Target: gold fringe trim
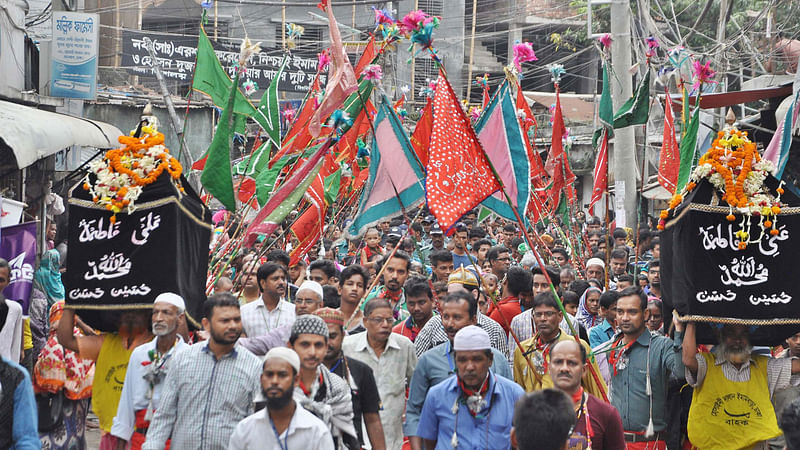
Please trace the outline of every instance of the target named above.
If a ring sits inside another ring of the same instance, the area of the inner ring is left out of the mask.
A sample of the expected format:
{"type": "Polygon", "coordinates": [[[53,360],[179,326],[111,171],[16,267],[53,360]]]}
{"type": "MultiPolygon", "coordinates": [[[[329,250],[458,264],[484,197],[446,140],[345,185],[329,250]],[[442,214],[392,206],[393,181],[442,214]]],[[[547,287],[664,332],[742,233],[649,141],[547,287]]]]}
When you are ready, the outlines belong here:
{"type": "Polygon", "coordinates": [[[682,316],[675,312],[676,318],[681,322],[699,322],[725,324],[730,324],[754,326],[781,325],[791,325],[800,324],[800,318],[785,318],[763,319],[748,319],[726,318],[698,315],[686,315],[682,316]]]}

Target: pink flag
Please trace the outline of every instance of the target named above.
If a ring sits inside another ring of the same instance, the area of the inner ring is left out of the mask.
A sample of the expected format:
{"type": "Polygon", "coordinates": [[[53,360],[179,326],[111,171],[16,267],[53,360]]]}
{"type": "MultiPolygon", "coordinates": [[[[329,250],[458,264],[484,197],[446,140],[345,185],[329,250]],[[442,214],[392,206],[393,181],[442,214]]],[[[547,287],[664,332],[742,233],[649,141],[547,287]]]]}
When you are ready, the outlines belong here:
{"type": "Polygon", "coordinates": [[[330,50],[332,61],[324,96],[318,108],[314,113],[309,124],[309,131],[313,137],[319,137],[322,127],[322,122],[341,106],[349,94],[355,91],[358,86],[357,78],[344,50],[338,26],[334,16],[331,5],[326,0],[322,3],[327,12],[329,21],[329,30],[331,38],[331,46],[330,50]]]}

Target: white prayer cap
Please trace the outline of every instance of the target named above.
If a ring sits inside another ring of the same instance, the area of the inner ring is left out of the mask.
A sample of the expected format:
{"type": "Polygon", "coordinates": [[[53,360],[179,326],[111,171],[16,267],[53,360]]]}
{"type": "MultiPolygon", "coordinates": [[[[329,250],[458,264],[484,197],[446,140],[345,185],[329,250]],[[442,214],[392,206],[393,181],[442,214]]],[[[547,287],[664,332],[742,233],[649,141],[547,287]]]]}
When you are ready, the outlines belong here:
{"type": "Polygon", "coordinates": [[[296,373],[299,373],[300,367],[300,361],[299,357],[295,351],[289,348],[285,347],[274,347],[266,354],[265,358],[265,362],[271,359],[279,359],[289,363],[296,373]]]}
{"type": "Polygon", "coordinates": [[[166,303],[170,304],[178,308],[180,314],[185,311],[185,304],[184,300],[180,295],[173,293],[169,292],[165,292],[160,294],[155,298],[154,303],[160,303],[158,302],[166,303]]]}
{"type": "Polygon", "coordinates": [[[590,258],[590,259],[586,261],[586,267],[593,265],[599,266],[605,269],[605,264],[603,260],[599,258],[590,258]]]}
{"type": "Polygon", "coordinates": [[[323,288],[318,282],[310,280],[305,280],[299,287],[297,293],[305,289],[310,290],[319,296],[320,302],[323,298],[323,288]]]}
{"type": "Polygon", "coordinates": [[[475,325],[470,325],[463,328],[457,332],[454,338],[453,349],[457,351],[486,350],[491,349],[489,334],[481,328],[475,325]]]}

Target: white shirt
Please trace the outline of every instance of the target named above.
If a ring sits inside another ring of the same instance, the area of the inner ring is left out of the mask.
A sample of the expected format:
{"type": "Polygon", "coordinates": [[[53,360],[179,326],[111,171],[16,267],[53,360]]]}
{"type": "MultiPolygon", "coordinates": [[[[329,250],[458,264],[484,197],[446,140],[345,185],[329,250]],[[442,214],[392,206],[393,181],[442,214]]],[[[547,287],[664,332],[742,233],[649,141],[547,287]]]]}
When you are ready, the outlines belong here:
{"type": "Polygon", "coordinates": [[[20,361],[22,342],[22,328],[23,318],[21,305],[16,301],[5,299],[0,294],[0,301],[4,301],[8,307],[8,311],[5,323],[0,325],[0,356],[16,363],[20,361]]]}
{"type": "Polygon", "coordinates": [[[392,332],[384,350],[379,359],[367,341],[367,331],[343,338],[342,349],[345,356],[356,359],[366,364],[372,369],[379,392],[382,407],[379,413],[383,427],[387,449],[398,449],[402,447],[403,441],[402,425],[405,408],[405,388],[411,381],[417,362],[416,349],[414,344],[406,337],[392,332]]]}
{"type": "Polygon", "coordinates": [[[292,449],[315,450],[334,450],[333,439],[327,426],[319,419],[301,406],[296,404],[295,412],[288,427],[280,436],[280,444],[274,431],[266,408],[247,417],[239,422],[230,438],[228,450],[282,450],[281,443],[285,448],[292,449]]]}
{"type": "Polygon", "coordinates": [[[294,323],[296,318],[295,305],[284,300],[279,300],[278,304],[272,311],[268,311],[261,297],[257,300],[246,304],[241,307],[241,314],[244,331],[247,337],[252,337],[265,335],[270,331],[285,326],[291,327],[294,323]]]}
{"type": "MultiPolygon", "coordinates": [[[[149,403],[148,394],[150,387],[148,382],[144,378],[146,367],[142,363],[150,361],[149,352],[155,349],[158,337],[135,348],[131,354],[119,403],[117,413],[113,420],[113,424],[110,433],[127,441],[130,440],[135,428],[135,412],[147,408],[149,403]]],[[[190,347],[184,342],[181,336],[178,336],[178,342],[163,356],[167,358],[164,364],[164,369],[168,370],[172,359],[177,353],[190,347]]],[[[153,407],[157,410],[163,382],[155,385],[153,391],[153,407]]]]}

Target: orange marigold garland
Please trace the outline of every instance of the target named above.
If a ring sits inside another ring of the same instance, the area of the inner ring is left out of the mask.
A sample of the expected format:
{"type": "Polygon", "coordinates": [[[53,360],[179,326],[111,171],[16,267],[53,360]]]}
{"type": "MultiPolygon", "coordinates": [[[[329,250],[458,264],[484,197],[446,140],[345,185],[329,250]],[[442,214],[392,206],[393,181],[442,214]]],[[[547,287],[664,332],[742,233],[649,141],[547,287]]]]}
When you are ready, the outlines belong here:
{"type": "Polygon", "coordinates": [[[168,149],[164,145],[164,135],[156,130],[155,126],[145,126],[141,128],[144,137],[120,136],[119,141],[124,147],[107,151],[103,158],[90,164],[90,172],[84,179],[83,188],[90,192],[94,203],[102,206],[112,212],[111,222],[116,222],[116,214],[124,210],[131,214],[135,209],[135,203],[145,186],[154,183],[165,170],[183,193],[180,183],[182,167],[178,160],[171,156],[168,149]],[[93,181],[91,175],[96,176],[93,181]]]}
{"type": "Polygon", "coordinates": [[[775,169],[772,162],[761,158],[757,150],[756,144],[749,140],[747,132],[731,127],[719,132],[711,147],[700,159],[683,191],[675,194],[669,204],[669,208],[661,212],[658,228],[664,229],[665,222],[675,208],[682,203],[684,196],[695,188],[700,180],[706,178],[722,195],[722,200],[728,204],[730,211],[726,218],[730,222],[735,222],[737,213],[742,216],[740,228],[736,233],[739,249],[744,249],[749,244],[758,242],[765,234],[778,235],[777,216],[780,212],[782,204],[780,198],[784,191],[781,182],[774,195],[767,190],[764,181],[768,175],[774,174],[775,169]],[[750,217],[758,217],[761,233],[755,238],[750,232],[750,217]]]}

